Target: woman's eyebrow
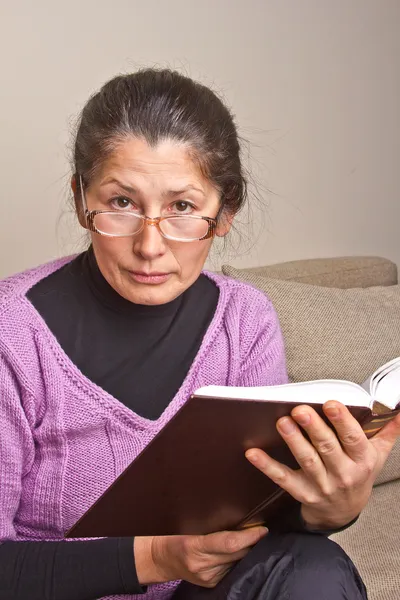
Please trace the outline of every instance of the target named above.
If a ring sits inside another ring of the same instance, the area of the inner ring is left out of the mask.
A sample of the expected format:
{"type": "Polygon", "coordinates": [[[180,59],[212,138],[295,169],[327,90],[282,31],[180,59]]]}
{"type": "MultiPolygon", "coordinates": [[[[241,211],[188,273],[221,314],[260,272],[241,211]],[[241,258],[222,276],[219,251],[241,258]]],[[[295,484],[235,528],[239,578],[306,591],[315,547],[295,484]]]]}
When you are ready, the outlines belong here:
{"type": "MultiPolygon", "coordinates": [[[[179,189],[174,190],[170,190],[163,192],[162,196],[175,196],[192,191],[196,192],[200,194],[204,197],[205,195],[204,191],[200,188],[194,185],[190,184],[179,189]]],[[[126,184],[124,184],[116,178],[110,178],[103,181],[100,185],[104,186],[112,184],[116,184],[127,192],[131,194],[136,194],[138,193],[136,189],[126,184]]]]}
{"type": "Polygon", "coordinates": [[[192,191],[199,193],[203,196],[205,196],[204,191],[201,189],[193,185],[188,185],[178,190],[168,190],[170,191],[164,193],[163,195],[167,195],[174,196],[178,195],[192,191]]]}
{"type": "Polygon", "coordinates": [[[116,184],[117,185],[126,191],[131,194],[136,194],[137,190],[130,186],[125,184],[114,178],[110,178],[105,180],[100,184],[101,187],[112,184],[116,184]]]}

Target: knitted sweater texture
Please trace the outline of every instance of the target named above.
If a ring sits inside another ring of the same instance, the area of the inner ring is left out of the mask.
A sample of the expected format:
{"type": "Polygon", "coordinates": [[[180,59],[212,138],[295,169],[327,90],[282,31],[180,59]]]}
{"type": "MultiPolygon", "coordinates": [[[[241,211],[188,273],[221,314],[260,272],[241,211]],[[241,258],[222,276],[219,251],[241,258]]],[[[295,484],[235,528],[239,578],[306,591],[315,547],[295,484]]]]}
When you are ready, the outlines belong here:
{"type": "MultiPolygon", "coordinates": [[[[161,416],[154,422],[139,416],[84,376],[63,351],[56,339],[26,296],[27,290],[72,259],[67,257],[0,281],[0,540],[60,540],[64,533],[94,502],[171,418],[197,388],[207,385],[255,386],[281,384],[287,381],[283,342],[277,316],[269,300],[259,291],[243,283],[211,273],[206,273],[217,285],[220,293],[217,309],[197,355],[181,387],[161,416]]],[[[170,598],[177,583],[150,586],[145,595],[115,596],[111,598],[160,600],[170,598]]]]}

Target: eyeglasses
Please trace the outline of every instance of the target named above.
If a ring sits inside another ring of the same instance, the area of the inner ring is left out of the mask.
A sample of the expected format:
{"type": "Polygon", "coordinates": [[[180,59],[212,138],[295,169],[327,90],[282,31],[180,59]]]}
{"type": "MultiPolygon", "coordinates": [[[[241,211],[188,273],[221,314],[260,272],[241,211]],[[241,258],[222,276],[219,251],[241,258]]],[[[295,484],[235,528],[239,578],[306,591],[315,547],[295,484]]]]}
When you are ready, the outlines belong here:
{"type": "Polygon", "coordinates": [[[169,240],[188,242],[204,240],[214,237],[218,219],[223,207],[221,207],[216,218],[194,215],[185,215],[163,216],[152,218],[139,214],[134,213],[98,210],[88,210],[83,185],[82,177],[80,177],[81,197],[87,229],[98,234],[111,237],[125,237],[137,235],[142,231],[145,225],[155,226],[163,237],[169,240]]]}

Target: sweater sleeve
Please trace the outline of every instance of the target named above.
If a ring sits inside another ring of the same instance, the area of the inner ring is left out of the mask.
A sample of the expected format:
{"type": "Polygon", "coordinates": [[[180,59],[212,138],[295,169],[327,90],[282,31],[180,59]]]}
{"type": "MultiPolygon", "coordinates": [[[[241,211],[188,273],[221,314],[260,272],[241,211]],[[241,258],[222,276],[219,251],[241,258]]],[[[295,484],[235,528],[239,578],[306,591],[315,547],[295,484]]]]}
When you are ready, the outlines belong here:
{"type": "Polygon", "coordinates": [[[88,541],[54,542],[5,542],[0,545],[0,600],[74,600],[91,600],[110,595],[141,594],[145,592],[138,582],[133,559],[133,538],[108,538],[88,541]]]}
{"type": "Polygon", "coordinates": [[[248,340],[244,347],[240,372],[240,376],[237,386],[250,386],[277,385],[287,383],[288,379],[283,338],[277,314],[270,301],[263,293],[257,292],[256,302],[252,304],[252,311],[246,314],[246,319],[242,321],[242,328],[247,329],[243,333],[243,339],[248,340]]]}
{"type": "Polygon", "coordinates": [[[22,396],[19,383],[16,375],[9,365],[4,356],[0,355],[0,483],[0,540],[12,540],[16,538],[16,534],[14,526],[14,519],[20,502],[23,476],[28,473],[33,463],[35,449],[33,437],[25,409],[22,404],[22,396]]]}
{"type": "Polygon", "coordinates": [[[90,541],[52,542],[19,542],[14,520],[20,503],[23,478],[32,466],[35,449],[33,437],[27,414],[32,413],[27,392],[22,393],[17,376],[0,353],[0,599],[5,600],[22,600],[28,597],[32,600],[47,598],[54,600],[89,600],[112,594],[140,594],[144,591],[138,583],[133,554],[133,538],[120,538],[90,541]]]}

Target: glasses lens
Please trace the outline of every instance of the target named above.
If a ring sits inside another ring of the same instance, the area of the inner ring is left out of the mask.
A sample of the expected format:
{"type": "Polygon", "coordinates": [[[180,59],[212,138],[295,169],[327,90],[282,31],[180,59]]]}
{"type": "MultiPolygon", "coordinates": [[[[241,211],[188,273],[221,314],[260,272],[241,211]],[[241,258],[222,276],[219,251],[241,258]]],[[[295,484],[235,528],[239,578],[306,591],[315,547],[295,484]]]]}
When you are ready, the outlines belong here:
{"type": "Polygon", "coordinates": [[[209,226],[207,221],[199,217],[189,217],[170,217],[161,221],[160,224],[160,228],[165,235],[172,239],[192,241],[201,239],[207,234],[209,226]]]}
{"type": "Polygon", "coordinates": [[[139,232],[143,225],[143,221],[140,217],[133,214],[112,213],[106,212],[108,213],[102,213],[95,215],[93,223],[96,228],[100,233],[117,236],[126,236],[133,235],[139,232]]]}

